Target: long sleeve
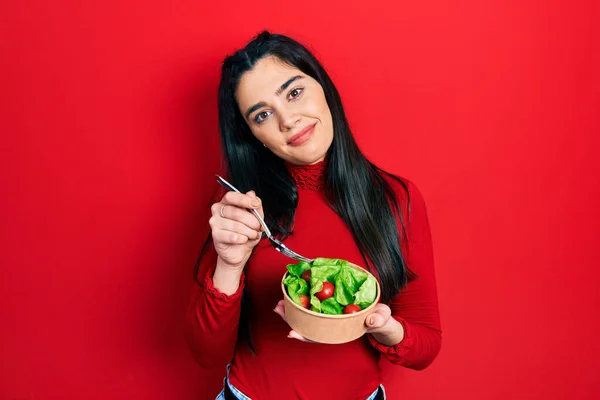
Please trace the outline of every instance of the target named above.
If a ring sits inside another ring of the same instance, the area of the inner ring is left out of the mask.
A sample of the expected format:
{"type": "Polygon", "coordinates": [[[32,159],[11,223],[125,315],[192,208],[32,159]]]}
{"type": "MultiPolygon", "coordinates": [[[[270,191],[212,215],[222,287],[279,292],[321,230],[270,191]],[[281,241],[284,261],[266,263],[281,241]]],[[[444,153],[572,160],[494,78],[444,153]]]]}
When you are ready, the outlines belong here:
{"type": "Polygon", "coordinates": [[[208,248],[201,260],[198,273],[198,282],[195,283],[186,314],[186,339],[196,362],[206,369],[224,366],[232,359],[237,337],[241,306],[241,298],[244,285],[244,274],[242,276],[238,290],[233,295],[227,295],[219,291],[213,286],[212,277],[216,267],[217,255],[211,243],[207,243],[208,248]]]}
{"type": "Polygon", "coordinates": [[[405,218],[407,230],[407,240],[402,247],[407,261],[408,267],[417,277],[409,282],[405,288],[397,295],[389,305],[394,318],[400,322],[404,328],[404,339],[395,346],[385,346],[375,340],[372,335],[368,335],[369,342],[390,361],[395,364],[418,370],[424,369],[431,364],[441,349],[441,330],[435,277],[431,234],[425,205],[422,195],[412,183],[408,181],[408,190],[410,198],[410,208],[405,218]]]}

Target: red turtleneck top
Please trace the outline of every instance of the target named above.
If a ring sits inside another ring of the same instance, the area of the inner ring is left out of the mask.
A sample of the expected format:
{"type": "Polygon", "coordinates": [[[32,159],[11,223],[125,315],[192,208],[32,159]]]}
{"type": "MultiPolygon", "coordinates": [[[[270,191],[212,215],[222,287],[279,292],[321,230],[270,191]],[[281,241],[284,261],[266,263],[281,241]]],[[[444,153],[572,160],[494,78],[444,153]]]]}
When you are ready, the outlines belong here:
{"type": "MultiPolygon", "coordinates": [[[[291,328],[272,310],[282,297],[280,282],[290,260],[271,247],[267,238],[260,242],[247,264],[247,276],[242,278],[238,291],[232,295],[225,295],[214,288],[212,281],[217,255],[212,245],[201,261],[198,276],[200,284],[196,284],[190,300],[187,316],[187,338],[195,360],[205,368],[223,368],[231,361],[230,382],[249,397],[256,400],[275,399],[366,399],[381,382],[378,360],[382,355],[395,364],[418,370],[427,367],[438,354],[441,343],[441,335],[430,231],[424,202],[420,193],[412,183],[403,179],[408,186],[410,202],[408,207],[406,191],[396,182],[390,179],[402,206],[407,237],[401,240],[402,250],[410,270],[417,275],[389,304],[394,318],[401,322],[405,330],[404,339],[393,347],[383,346],[369,334],[349,343],[335,345],[306,343],[286,337],[291,328]],[[255,353],[251,352],[247,342],[237,338],[242,291],[245,287],[248,295],[250,327],[255,353]]],[[[312,257],[342,258],[362,266],[364,262],[349,230],[343,221],[326,203],[323,188],[324,162],[308,166],[287,166],[297,183],[299,199],[292,235],[285,240],[286,245],[299,253],[312,257]]]]}

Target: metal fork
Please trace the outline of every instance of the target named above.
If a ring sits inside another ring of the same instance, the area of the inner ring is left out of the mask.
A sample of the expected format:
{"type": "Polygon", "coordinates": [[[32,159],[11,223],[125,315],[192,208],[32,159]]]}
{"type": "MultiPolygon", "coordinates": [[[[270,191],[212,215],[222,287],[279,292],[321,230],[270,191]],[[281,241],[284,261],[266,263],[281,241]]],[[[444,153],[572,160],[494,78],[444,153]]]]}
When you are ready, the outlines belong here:
{"type": "MultiPolygon", "coordinates": [[[[265,232],[273,247],[278,251],[284,255],[291,258],[305,262],[310,263],[314,260],[302,256],[293,251],[287,247],[280,241],[273,237],[271,233],[264,220],[256,210],[252,209],[248,209],[248,211],[252,212],[258,220],[262,226],[265,232]]],[[[219,175],[216,175],[218,183],[219,183],[231,191],[241,193],[241,192],[219,175]]]]}

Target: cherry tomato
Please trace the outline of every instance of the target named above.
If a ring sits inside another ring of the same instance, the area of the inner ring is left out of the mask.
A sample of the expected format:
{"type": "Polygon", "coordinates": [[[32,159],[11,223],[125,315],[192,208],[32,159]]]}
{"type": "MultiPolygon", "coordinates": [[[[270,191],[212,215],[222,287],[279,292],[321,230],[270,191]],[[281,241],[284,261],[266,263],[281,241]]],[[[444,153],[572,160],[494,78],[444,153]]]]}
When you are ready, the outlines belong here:
{"type": "Polygon", "coordinates": [[[359,312],[361,309],[358,305],[354,304],[350,304],[343,309],[343,313],[346,314],[350,314],[359,312]]]}
{"type": "Polygon", "coordinates": [[[326,281],[326,282],[323,283],[323,286],[321,291],[315,294],[316,297],[321,301],[323,301],[333,296],[334,294],[334,287],[332,283],[326,281]]]}
{"type": "Polygon", "coordinates": [[[310,307],[310,301],[308,297],[304,295],[300,295],[299,298],[303,308],[309,309],[310,307]]]}
{"type": "Polygon", "coordinates": [[[311,272],[310,268],[302,273],[301,278],[305,280],[308,283],[310,283],[311,272]]]}

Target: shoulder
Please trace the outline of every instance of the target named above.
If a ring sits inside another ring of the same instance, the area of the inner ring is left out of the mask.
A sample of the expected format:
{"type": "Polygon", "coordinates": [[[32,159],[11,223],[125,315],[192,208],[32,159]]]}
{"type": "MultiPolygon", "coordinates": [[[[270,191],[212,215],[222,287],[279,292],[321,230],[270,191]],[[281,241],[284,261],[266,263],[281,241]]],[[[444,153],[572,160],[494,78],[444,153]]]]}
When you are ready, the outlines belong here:
{"type": "Polygon", "coordinates": [[[405,221],[409,222],[416,220],[420,221],[424,218],[427,219],[427,212],[424,198],[418,186],[411,180],[403,176],[384,171],[380,171],[380,175],[388,184],[394,193],[397,202],[405,221]]]}
{"type": "Polygon", "coordinates": [[[403,176],[382,170],[380,170],[380,174],[393,191],[396,196],[397,200],[401,203],[409,204],[416,201],[420,203],[424,202],[421,192],[416,184],[411,180],[403,176]]]}

